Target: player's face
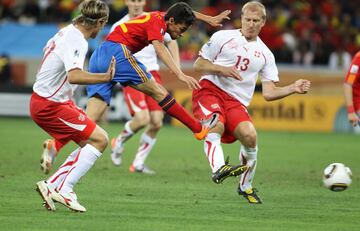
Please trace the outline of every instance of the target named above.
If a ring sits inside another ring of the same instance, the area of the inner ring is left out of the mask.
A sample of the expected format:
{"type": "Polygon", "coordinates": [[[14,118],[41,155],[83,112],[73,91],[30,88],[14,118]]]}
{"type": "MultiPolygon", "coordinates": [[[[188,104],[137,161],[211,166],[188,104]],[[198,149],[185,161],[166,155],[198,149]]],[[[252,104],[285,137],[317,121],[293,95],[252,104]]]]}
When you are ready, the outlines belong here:
{"type": "Polygon", "coordinates": [[[251,41],[255,40],[265,23],[265,21],[263,18],[263,13],[260,9],[254,11],[246,9],[245,10],[241,18],[242,26],[241,31],[247,40],[251,41]]]}
{"type": "Polygon", "coordinates": [[[173,40],[178,39],[176,38],[182,37],[183,33],[188,29],[191,28],[185,24],[179,23],[174,23],[172,20],[167,26],[167,31],[173,40]]]}
{"type": "Polygon", "coordinates": [[[92,33],[91,32],[90,38],[96,38],[96,37],[98,34],[103,28],[106,24],[108,19],[106,18],[107,19],[101,22],[98,22],[97,26],[92,33]]]}
{"type": "Polygon", "coordinates": [[[136,17],[142,14],[143,12],[144,7],[146,3],[146,1],[144,0],[126,0],[125,3],[125,4],[128,8],[128,12],[130,16],[130,18],[136,17]]]}

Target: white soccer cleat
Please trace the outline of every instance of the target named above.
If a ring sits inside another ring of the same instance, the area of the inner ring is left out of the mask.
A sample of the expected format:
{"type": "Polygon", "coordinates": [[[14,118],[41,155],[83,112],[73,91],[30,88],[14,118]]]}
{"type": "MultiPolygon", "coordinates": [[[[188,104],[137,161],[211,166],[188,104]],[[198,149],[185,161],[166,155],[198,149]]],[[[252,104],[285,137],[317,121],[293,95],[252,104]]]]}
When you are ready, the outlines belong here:
{"type": "Polygon", "coordinates": [[[36,190],[40,195],[42,198],[44,203],[44,207],[48,210],[50,211],[54,211],[56,210],[55,205],[52,199],[52,196],[53,190],[50,189],[47,184],[46,181],[40,181],[36,183],[36,190]]]}
{"type": "Polygon", "coordinates": [[[115,138],[113,138],[111,142],[112,151],[111,152],[111,159],[115,166],[120,166],[122,162],[122,158],[121,156],[124,150],[123,144],[115,138]]]}
{"type": "Polygon", "coordinates": [[[48,139],[43,142],[43,152],[41,156],[40,165],[42,171],[46,174],[48,174],[50,171],[54,162],[56,154],[57,153],[55,145],[55,141],[50,139],[48,139]]]}
{"type": "Polygon", "coordinates": [[[77,197],[75,193],[73,192],[65,193],[55,192],[53,193],[52,194],[52,199],[57,202],[62,204],[71,210],[77,212],[86,212],[86,208],[80,204],[77,200],[77,197]]]}
{"type": "Polygon", "coordinates": [[[135,167],[132,163],[129,168],[129,172],[134,173],[142,173],[150,175],[152,175],[156,174],[156,172],[148,167],[147,165],[143,165],[140,167],[135,167]]]}

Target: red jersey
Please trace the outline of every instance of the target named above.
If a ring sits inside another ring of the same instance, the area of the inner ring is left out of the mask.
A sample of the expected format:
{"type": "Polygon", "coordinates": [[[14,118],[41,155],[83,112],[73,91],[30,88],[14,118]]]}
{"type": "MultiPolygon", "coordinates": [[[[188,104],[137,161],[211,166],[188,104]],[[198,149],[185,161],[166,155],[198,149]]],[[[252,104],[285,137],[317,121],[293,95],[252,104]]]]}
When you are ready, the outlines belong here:
{"type": "Polygon", "coordinates": [[[134,53],[139,51],[151,43],[151,41],[156,40],[163,42],[166,29],[166,25],[164,17],[164,12],[155,11],[143,14],[131,20],[125,22],[116,27],[106,38],[106,40],[115,42],[120,43],[126,45],[129,50],[134,53]]]}
{"type": "Polygon", "coordinates": [[[359,99],[360,97],[360,51],[358,52],[357,52],[352,60],[352,62],[346,76],[345,81],[347,83],[351,84],[353,87],[353,97],[359,99]]]}

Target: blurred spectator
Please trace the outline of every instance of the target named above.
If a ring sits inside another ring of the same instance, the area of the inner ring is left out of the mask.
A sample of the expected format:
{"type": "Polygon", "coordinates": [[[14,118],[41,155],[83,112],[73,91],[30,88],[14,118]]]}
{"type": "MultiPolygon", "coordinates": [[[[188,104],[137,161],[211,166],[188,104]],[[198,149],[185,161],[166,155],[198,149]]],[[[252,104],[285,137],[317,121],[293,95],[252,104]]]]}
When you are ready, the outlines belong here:
{"type": "Polygon", "coordinates": [[[331,52],[329,59],[329,68],[333,70],[347,70],[350,65],[351,61],[351,54],[345,50],[344,49],[342,46],[339,46],[336,50],[336,51],[331,52]]]}
{"type": "Polygon", "coordinates": [[[0,86],[10,87],[11,83],[11,67],[10,58],[5,54],[1,54],[0,57],[0,86]]]}

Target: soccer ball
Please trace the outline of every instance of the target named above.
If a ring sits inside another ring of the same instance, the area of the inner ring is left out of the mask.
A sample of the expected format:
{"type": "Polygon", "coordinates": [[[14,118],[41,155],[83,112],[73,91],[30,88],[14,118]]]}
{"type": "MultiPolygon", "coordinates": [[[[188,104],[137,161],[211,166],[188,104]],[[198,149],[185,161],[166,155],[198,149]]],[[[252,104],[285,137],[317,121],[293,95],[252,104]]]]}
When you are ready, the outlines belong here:
{"type": "Polygon", "coordinates": [[[323,174],[323,183],[325,187],[333,191],[338,192],[343,191],[349,187],[352,181],[352,173],[350,169],[343,164],[341,163],[332,163],[325,168],[323,174]]]}

